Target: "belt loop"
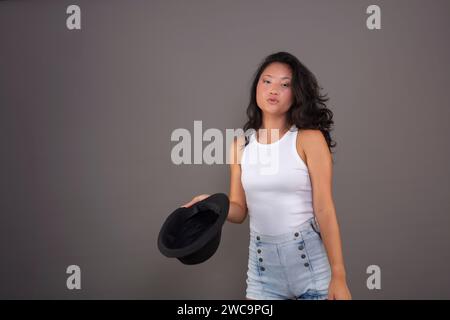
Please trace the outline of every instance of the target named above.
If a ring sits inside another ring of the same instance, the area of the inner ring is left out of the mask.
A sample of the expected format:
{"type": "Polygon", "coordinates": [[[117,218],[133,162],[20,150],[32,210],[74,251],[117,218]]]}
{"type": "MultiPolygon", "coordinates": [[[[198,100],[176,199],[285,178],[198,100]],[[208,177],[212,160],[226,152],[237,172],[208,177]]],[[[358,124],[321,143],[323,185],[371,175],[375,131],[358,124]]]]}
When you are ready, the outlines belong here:
{"type": "Polygon", "coordinates": [[[319,225],[318,224],[315,217],[313,217],[311,221],[311,225],[314,230],[318,233],[320,233],[319,225]]]}
{"type": "Polygon", "coordinates": [[[311,222],[311,225],[313,229],[318,235],[320,238],[321,240],[322,238],[319,225],[316,220],[315,217],[314,218],[311,222]]]}

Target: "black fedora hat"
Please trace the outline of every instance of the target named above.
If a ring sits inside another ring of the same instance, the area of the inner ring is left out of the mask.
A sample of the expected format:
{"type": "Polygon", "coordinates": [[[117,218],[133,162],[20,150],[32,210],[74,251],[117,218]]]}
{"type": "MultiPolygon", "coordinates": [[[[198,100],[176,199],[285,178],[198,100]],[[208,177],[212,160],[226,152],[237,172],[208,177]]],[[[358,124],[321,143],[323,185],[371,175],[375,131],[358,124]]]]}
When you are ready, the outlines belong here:
{"type": "Polygon", "coordinates": [[[189,265],[198,264],[203,262],[210,258],[216,251],[220,243],[222,227],[227,217],[229,208],[229,200],[226,194],[220,193],[216,193],[203,200],[198,202],[187,208],[183,207],[178,208],[169,215],[162,226],[158,238],[158,247],[161,253],[168,257],[176,257],[183,263],[189,265]]]}

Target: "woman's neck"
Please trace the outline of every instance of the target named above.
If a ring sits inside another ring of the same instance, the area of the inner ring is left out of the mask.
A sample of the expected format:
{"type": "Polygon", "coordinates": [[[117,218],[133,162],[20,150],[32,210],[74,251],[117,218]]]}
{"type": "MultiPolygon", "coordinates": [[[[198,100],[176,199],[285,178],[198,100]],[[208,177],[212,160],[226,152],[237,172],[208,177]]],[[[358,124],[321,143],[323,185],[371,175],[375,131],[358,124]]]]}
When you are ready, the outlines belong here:
{"type": "Polygon", "coordinates": [[[280,117],[276,117],[263,115],[262,124],[261,129],[266,129],[268,130],[273,129],[277,129],[281,131],[279,132],[283,132],[288,129],[289,129],[289,125],[285,116],[280,117]]]}
{"type": "Polygon", "coordinates": [[[262,141],[267,141],[267,143],[271,143],[271,137],[273,137],[275,141],[282,137],[289,129],[289,125],[286,120],[286,117],[275,117],[263,116],[262,125],[260,129],[262,133],[257,135],[260,136],[261,134],[262,141]],[[278,132],[278,137],[276,136],[278,132]],[[266,129],[262,130],[261,129],[266,129]]]}

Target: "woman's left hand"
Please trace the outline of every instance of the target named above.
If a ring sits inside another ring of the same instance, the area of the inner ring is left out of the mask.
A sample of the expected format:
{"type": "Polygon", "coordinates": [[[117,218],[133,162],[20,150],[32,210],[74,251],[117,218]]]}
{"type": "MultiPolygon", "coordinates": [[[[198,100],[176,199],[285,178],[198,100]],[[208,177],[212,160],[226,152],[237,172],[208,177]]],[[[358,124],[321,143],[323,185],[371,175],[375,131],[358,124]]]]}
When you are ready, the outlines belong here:
{"type": "Polygon", "coordinates": [[[339,277],[334,277],[332,276],[329,286],[328,293],[328,300],[350,300],[352,299],[348,286],[347,286],[345,278],[339,277]]]}

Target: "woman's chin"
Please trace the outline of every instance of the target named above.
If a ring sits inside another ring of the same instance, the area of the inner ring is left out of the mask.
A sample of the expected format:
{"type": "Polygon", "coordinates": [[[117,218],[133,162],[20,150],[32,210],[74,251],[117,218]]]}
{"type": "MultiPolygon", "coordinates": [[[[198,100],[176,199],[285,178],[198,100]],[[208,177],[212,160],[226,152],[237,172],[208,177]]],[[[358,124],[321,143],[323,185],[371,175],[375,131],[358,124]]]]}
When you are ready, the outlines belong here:
{"type": "Polygon", "coordinates": [[[276,116],[277,115],[282,115],[287,111],[277,105],[267,105],[269,106],[264,106],[262,109],[263,113],[276,116]]]}

